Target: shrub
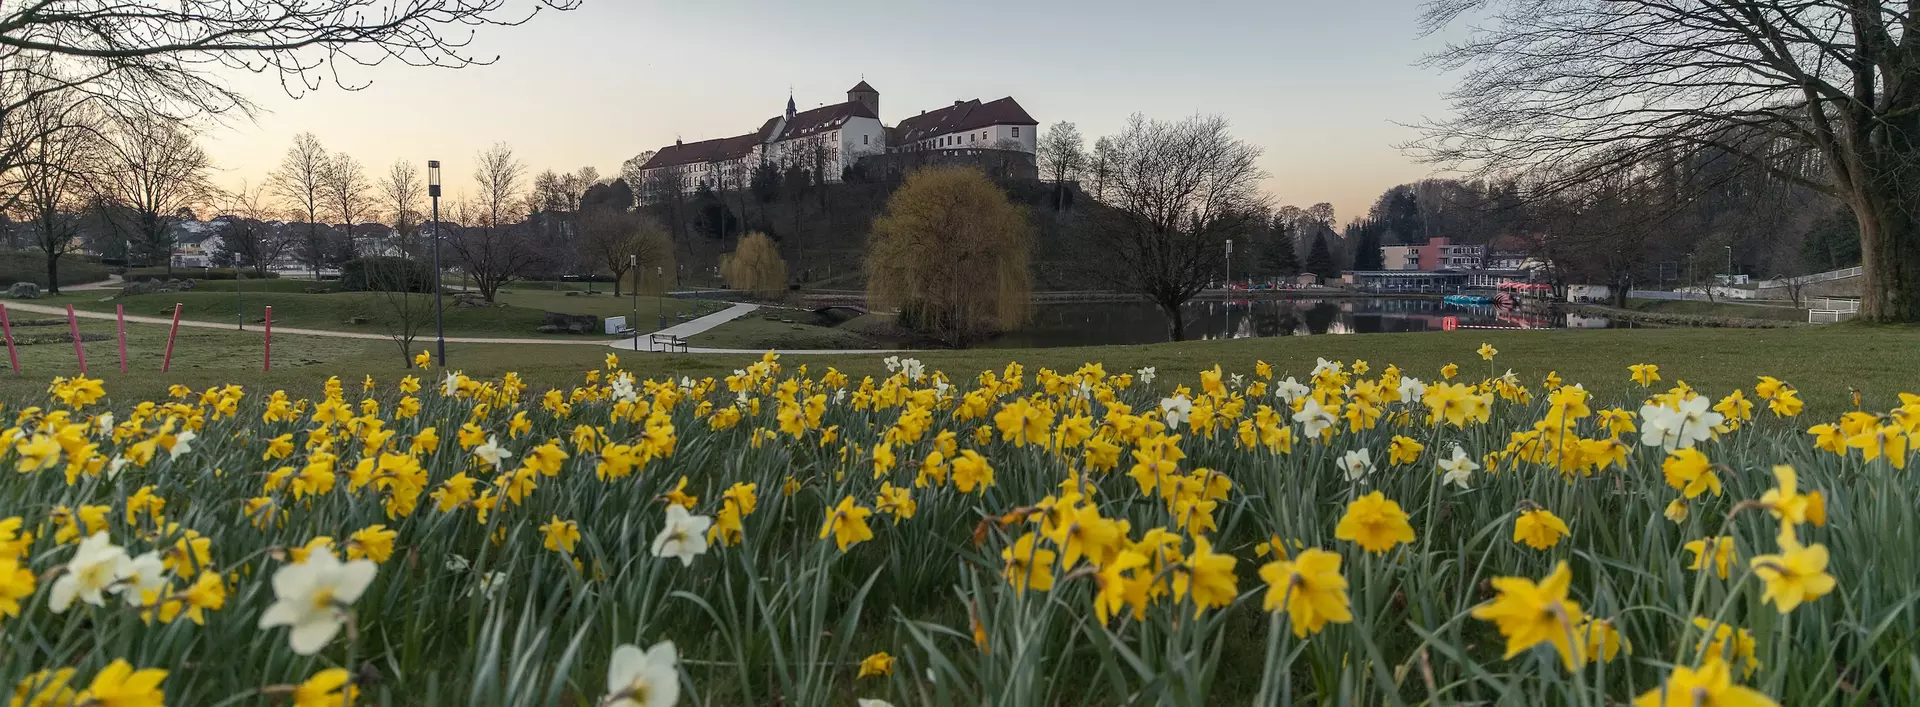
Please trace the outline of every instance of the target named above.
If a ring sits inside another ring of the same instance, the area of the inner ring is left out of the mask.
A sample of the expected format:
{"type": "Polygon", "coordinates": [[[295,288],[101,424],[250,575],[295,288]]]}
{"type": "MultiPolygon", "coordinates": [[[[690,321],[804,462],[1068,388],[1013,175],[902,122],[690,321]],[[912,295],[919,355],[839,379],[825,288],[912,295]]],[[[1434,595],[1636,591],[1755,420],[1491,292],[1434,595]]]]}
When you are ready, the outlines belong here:
{"type": "MultiPolygon", "coordinates": [[[[0,288],[19,282],[30,282],[47,288],[45,255],[37,251],[16,251],[0,254],[0,288]]],[[[108,270],[97,259],[70,255],[61,257],[58,268],[59,284],[63,286],[90,283],[108,279],[108,270]]]]}
{"type": "Polygon", "coordinates": [[[341,266],[340,289],[351,291],[377,291],[426,293],[432,291],[434,283],[433,271],[427,265],[407,258],[384,256],[370,256],[348,261],[341,266]]]}
{"type": "Polygon", "coordinates": [[[764,233],[752,232],[742,237],[735,251],[722,259],[721,267],[722,275],[731,287],[752,293],[756,297],[775,299],[782,297],[786,291],[788,282],[787,265],[780,255],[778,248],[774,241],[764,233]]]}
{"type": "MultiPolygon", "coordinates": [[[[126,268],[123,274],[123,279],[128,282],[151,280],[183,279],[204,280],[236,280],[234,269],[229,268],[175,267],[169,272],[168,267],[150,267],[126,268]]],[[[260,279],[260,274],[244,269],[240,273],[246,279],[260,279]]],[[[267,272],[265,279],[279,278],[279,273],[267,272]]]]}
{"type": "Polygon", "coordinates": [[[1032,287],[1028,258],[1031,231],[1023,209],[1010,203],[1005,194],[976,169],[939,168],[917,171],[893,194],[884,213],[875,220],[866,261],[869,303],[876,308],[899,307],[902,323],[955,347],[1022,324],[1028,314],[1032,287]]]}

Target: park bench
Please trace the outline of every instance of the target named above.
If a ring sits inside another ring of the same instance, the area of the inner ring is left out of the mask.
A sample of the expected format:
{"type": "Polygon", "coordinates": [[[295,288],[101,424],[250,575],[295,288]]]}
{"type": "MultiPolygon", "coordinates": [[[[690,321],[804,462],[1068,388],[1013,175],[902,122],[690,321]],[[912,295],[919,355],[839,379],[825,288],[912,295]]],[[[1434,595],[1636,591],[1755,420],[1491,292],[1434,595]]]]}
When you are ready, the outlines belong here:
{"type": "Polygon", "coordinates": [[[649,334],[649,350],[686,353],[688,349],[688,341],[678,336],[659,334],[649,334]]]}

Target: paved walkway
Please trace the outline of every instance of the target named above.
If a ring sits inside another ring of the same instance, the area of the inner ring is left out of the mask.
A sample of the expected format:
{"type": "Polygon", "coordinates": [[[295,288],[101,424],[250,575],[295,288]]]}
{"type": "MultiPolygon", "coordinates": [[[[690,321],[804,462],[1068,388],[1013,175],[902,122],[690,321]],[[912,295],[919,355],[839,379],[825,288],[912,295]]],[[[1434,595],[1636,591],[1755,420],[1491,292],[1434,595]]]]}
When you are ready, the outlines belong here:
{"type": "MultiPolygon", "coordinates": [[[[604,345],[605,339],[559,339],[449,337],[445,340],[450,343],[569,345],[604,345]]],[[[388,341],[393,339],[385,334],[323,330],[275,326],[275,334],[388,341]]],[[[28,304],[8,300],[5,305],[8,310],[43,314],[66,315],[65,307],[28,304]]],[[[235,325],[230,322],[214,322],[183,319],[178,323],[183,327],[216,329],[235,331],[235,325]]],[[[169,325],[172,318],[134,315],[127,315],[126,320],[130,323],[169,325]]],[[[81,318],[113,320],[117,315],[110,313],[89,311],[76,308],[75,315],[81,318]]],[[[422,340],[432,341],[431,337],[416,337],[416,343],[422,340]]],[[[247,332],[260,332],[260,326],[256,325],[247,332]]]]}
{"type": "MultiPolygon", "coordinates": [[[[743,303],[735,303],[727,309],[654,332],[633,338],[609,343],[610,347],[627,351],[648,352],[649,337],[657,335],[678,337],[683,339],[705,332],[746,315],[758,309],[758,305],[743,303]]],[[[892,353],[904,350],[896,349],[847,349],[827,350],[805,349],[774,349],[775,353],[782,355],[834,355],[892,353]]],[[[689,347],[683,351],[673,352],[691,354],[731,354],[760,355],[767,352],[763,349],[740,349],[697,347],[689,347]]]]}

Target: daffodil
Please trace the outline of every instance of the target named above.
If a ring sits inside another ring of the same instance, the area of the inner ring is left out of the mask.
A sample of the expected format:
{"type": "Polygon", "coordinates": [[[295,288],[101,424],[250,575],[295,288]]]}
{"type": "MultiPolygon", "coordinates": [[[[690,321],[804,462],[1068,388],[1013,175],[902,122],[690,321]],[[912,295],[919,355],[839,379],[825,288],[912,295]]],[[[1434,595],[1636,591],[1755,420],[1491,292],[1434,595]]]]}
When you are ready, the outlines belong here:
{"type": "Polygon", "coordinates": [[[835,507],[829,510],[826,520],[819,533],[819,539],[833,538],[840,551],[845,552],[850,546],[873,538],[874,534],[867,523],[867,518],[872,514],[871,510],[858,505],[853,497],[847,496],[835,507]]]}
{"type": "Polygon", "coordinates": [[[1791,465],[1775,465],[1772,470],[1777,482],[1776,487],[1765,492],[1759,502],[1775,517],[1787,524],[1794,525],[1810,522],[1817,526],[1824,526],[1826,520],[1824,496],[1817,490],[1802,494],[1797,491],[1797,474],[1791,465]]]}
{"type": "Polygon", "coordinates": [[[1318,549],[1307,549],[1291,560],[1281,559],[1262,566],[1258,574],[1269,585],[1262,605],[1265,611],[1287,611],[1294,636],[1300,637],[1319,632],[1326,623],[1350,623],[1352,618],[1347,592],[1348,582],[1340,573],[1342,558],[1334,553],[1318,549]]]}
{"type": "Polygon", "coordinates": [[[63,572],[50,588],[48,598],[49,608],[56,614],[65,612],[76,599],[98,607],[106,606],[106,595],[122,577],[131,561],[125,550],[113,544],[103,531],[87,537],[79,546],[63,572]]]}
{"type": "Polygon", "coordinates": [[[1374,491],[1351,502],[1336,527],[1335,537],[1342,540],[1348,540],[1356,543],[1369,552],[1383,553],[1400,543],[1412,543],[1416,538],[1407,516],[1396,502],[1386,499],[1380,491],[1374,491]]]}
{"type": "Polygon", "coordinates": [[[371,583],[377,573],[377,565],[370,560],[362,559],[342,563],[330,552],[315,552],[304,562],[286,565],[275,571],[271,581],[277,601],[260,616],[259,627],[265,629],[277,626],[290,626],[289,645],[296,654],[312,655],[322,649],[336,636],[344,621],[345,608],[355,602],[371,583]]]}
{"type": "Polygon", "coordinates": [[[1003,549],[1001,554],[1004,562],[1003,575],[1017,592],[1023,592],[1030,588],[1039,591],[1050,591],[1054,582],[1054,566],[1057,555],[1054,551],[1038,547],[1035,533],[1025,533],[1011,545],[1003,549]]]}
{"type": "Polygon", "coordinates": [[[667,504],[666,509],[666,523],[662,531],[655,537],[651,546],[651,553],[656,557],[672,557],[680,559],[684,566],[690,566],[694,558],[706,552],[709,546],[706,534],[713,522],[709,517],[690,514],[685,507],[677,504],[667,504]]]}
{"type": "Polygon", "coordinates": [[[1585,664],[1584,642],[1574,643],[1575,629],[1585,618],[1578,603],[1568,598],[1572,575],[1565,561],[1558,563],[1555,570],[1538,583],[1523,577],[1497,577],[1490,580],[1497,594],[1494,600],[1473,609],[1472,617],[1492,622],[1507,641],[1505,657],[1509,659],[1535,645],[1546,642],[1554,646],[1567,670],[1576,670],[1585,664]]]}
{"type": "Polygon", "coordinates": [[[895,659],[886,652],[876,652],[862,659],[858,669],[857,678],[878,677],[892,675],[895,659]]]}
{"type": "Polygon", "coordinates": [[[1777,703],[1758,691],[1733,684],[1730,670],[1724,661],[1710,659],[1698,668],[1676,666],[1663,685],[1640,695],[1634,701],[1634,707],[1777,707],[1777,703]]]}
{"type": "Polygon", "coordinates": [[[334,707],[353,704],[358,692],[357,688],[349,684],[351,679],[350,672],[342,668],[333,668],[319,671],[296,687],[292,693],[293,707],[334,707]]]}
{"type": "Polygon", "coordinates": [[[1827,548],[1820,544],[1805,546],[1798,542],[1791,526],[1785,526],[1778,538],[1780,553],[1755,556],[1749,561],[1754,573],[1763,583],[1762,603],[1773,602],[1781,614],[1789,613],[1803,602],[1815,600],[1834,590],[1836,579],[1826,572],[1829,558],[1827,548]]]}
{"type": "Polygon", "coordinates": [[[1513,542],[1523,543],[1537,550],[1546,550],[1556,545],[1562,537],[1570,534],[1568,527],[1564,521],[1546,509],[1535,508],[1521,513],[1515,520],[1513,536],[1513,542]]]}
{"type": "Polygon", "coordinates": [[[1698,571],[1707,569],[1709,561],[1719,578],[1724,580],[1729,577],[1731,564],[1736,558],[1734,540],[1729,536],[1718,536],[1687,542],[1683,548],[1694,555],[1689,569],[1698,571]]]}
{"type": "Polygon", "coordinates": [[[608,671],[607,694],[600,704],[604,707],[671,707],[677,703],[680,691],[677,649],[672,641],[663,641],[643,651],[635,645],[624,644],[616,648],[610,660],[608,671]]]}

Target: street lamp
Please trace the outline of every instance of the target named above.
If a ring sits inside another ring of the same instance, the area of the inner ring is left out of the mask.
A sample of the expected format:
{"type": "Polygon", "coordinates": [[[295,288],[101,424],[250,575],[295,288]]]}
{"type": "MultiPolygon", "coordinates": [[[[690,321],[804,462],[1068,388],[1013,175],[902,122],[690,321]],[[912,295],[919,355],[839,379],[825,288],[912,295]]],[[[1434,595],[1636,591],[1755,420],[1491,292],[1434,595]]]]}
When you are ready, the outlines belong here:
{"type": "Polygon", "coordinates": [[[633,350],[638,351],[639,334],[637,330],[638,320],[638,292],[641,274],[637,267],[637,254],[629,254],[630,270],[635,274],[635,282],[631,289],[631,293],[633,305],[632,318],[628,328],[633,334],[633,350]]]}
{"type": "Polygon", "coordinates": [[[1730,245],[1725,246],[1727,254],[1727,273],[1729,282],[1731,282],[1734,274],[1733,253],[1730,245]]]}
{"type": "Polygon", "coordinates": [[[438,201],[441,195],[441,166],[439,160],[428,160],[428,191],[432,202],[433,222],[433,256],[435,275],[435,308],[437,357],[440,367],[446,368],[445,341],[444,337],[442,272],[440,256],[440,246],[442,225],[439,218],[438,201]]]}
{"type": "Polygon", "coordinates": [[[1231,284],[1231,257],[1233,253],[1233,242],[1230,238],[1225,241],[1225,248],[1226,266],[1225,270],[1226,278],[1225,287],[1229,292],[1230,298],[1231,284]]]}
{"type": "Polygon", "coordinates": [[[663,286],[663,295],[656,298],[657,329],[665,329],[663,305],[664,294],[664,279],[663,268],[660,266],[656,266],[656,280],[662,282],[663,286]]]}

